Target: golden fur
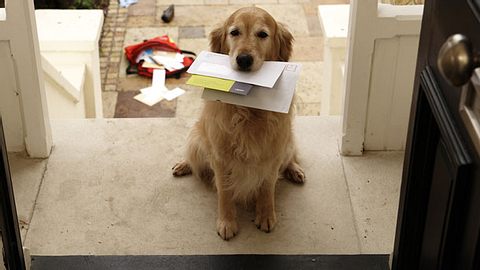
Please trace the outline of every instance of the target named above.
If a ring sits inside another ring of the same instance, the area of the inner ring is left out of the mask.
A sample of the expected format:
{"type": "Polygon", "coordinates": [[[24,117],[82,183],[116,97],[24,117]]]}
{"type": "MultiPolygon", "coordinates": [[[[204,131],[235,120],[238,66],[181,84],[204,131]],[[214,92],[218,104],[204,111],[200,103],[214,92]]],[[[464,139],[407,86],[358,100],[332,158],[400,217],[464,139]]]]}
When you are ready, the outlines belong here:
{"type": "MultiPolygon", "coordinates": [[[[245,202],[253,199],[256,203],[256,216],[255,223],[260,230],[268,232],[272,230],[276,222],[274,196],[276,183],[281,174],[293,182],[302,183],[305,178],[304,174],[296,159],[296,151],[292,129],[293,108],[286,114],[272,112],[210,101],[205,106],[199,120],[192,130],[188,141],[186,159],[173,167],[173,175],[178,176],[192,173],[200,179],[214,179],[218,197],[218,208],[217,231],[222,239],[227,240],[233,237],[238,231],[235,202],[240,201],[245,202]]],[[[252,7],[240,9],[231,15],[223,25],[212,31],[210,38],[212,51],[231,55],[232,67],[238,69],[236,58],[241,53],[251,55],[253,60],[249,70],[257,70],[265,60],[288,61],[291,53],[293,37],[282,25],[277,23],[265,10],[252,7]]]]}

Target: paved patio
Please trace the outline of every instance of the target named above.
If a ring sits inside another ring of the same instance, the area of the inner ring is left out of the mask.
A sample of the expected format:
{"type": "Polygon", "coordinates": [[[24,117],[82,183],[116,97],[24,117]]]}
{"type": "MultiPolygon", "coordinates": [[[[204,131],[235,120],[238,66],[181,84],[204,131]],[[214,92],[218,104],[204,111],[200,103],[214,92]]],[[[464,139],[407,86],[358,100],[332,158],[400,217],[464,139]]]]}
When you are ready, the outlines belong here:
{"type": "Polygon", "coordinates": [[[323,40],[316,7],[321,4],[346,4],[350,0],[208,0],[141,0],[127,8],[121,8],[116,0],[111,0],[102,33],[100,56],[103,94],[104,116],[108,118],[153,117],[196,117],[202,105],[201,94],[201,88],[185,85],[189,75],[185,74],[179,79],[168,79],[166,83],[168,88],[180,87],[186,90],[186,94],[172,101],[163,101],[151,107],[143,104],[133,99],[140,89],[151,85],[150,79],[134,75],[126,75],[127,62],[123,54],[123,47],[165,34],[167,34],[176,41],[181,49],[193,51],[197,53],[209,49],[208,42],[208,35],[211,30],[237,9],[241,7],[254,5],[265,9],[278,20],[286,24],[295,37],[294,52],[291,61],[302,63],[303,67],[300,79],[297,86],[297,115],[319,115],[321,106],[322,77],[323,65],[323,40]],[[173,1],[175,5],[175,18],[168,24],[164,23],[160,18],[163,12],[173,1]]]}

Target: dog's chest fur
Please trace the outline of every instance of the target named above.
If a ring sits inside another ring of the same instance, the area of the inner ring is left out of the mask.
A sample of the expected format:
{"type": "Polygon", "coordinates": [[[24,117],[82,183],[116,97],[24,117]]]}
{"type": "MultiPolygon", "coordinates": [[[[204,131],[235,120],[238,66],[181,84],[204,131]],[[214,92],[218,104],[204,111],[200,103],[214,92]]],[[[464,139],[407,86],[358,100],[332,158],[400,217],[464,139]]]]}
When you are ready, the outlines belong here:
{"type": "Polygon", "coordinates": [[[217,164],[224,176],[224,184],[230,187],[236,199],[245,200],[256,194],[264,180],[273,181],[278,180],[278,173],[287,156],[288,146],[292,143],[291,120],[291,115],[271,112],[215,102],[208,102],[203,113],[201,124],[208,149],[210,164],[217,164]]]}
{"type": "Polygon", "coordinates": [[[284,146],[290,139],[291,130],[290,119],[290,115],[286,114],[277,113],[226,104],[215,103],[209,105],[216,106],[221,106],[220,110],[223,113],[218,113],[218,108],[214,109],[209,117],[214,121],[206,121],[207,135],[214,153],[218,154],[220,158],[228,159],[232,162],[238,162],[250,165],[264,165],[265,162],[275,161],[281,156],[284,146]]]}

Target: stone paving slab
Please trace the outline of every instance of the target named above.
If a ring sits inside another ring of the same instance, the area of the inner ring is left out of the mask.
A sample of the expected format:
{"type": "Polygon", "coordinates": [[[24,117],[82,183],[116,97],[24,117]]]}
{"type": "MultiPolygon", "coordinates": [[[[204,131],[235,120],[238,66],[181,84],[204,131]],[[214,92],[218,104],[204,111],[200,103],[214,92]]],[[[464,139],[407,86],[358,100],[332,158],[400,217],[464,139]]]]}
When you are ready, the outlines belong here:
{"type": "Polygon", "coordinates": [[[157,23],[155,17],[155,15],[151,16],[132,16],[128,17],[127,22],[127,27],[130,28],[148,27],[152,27],[156,25],[157,23]]]}
{"type": "Polygon", "coordinates": [[[167,34],[171,39],[176,40],[178,39],[178,27],[165,27],[157,26],[155,27],[138,27],[130,28],[126,30],[124,42],[123,46],[132,45],[144,41],[144,40],[167,34]]]}
{"type": "Polygon", "coordinates": [[[180,27],[179,30],[178,37],[179,39],[186,38],[205,38],[205,31],[204,27],[195,27],[188,26],[184,27],[180,27]]]}
{"type": "Polygon", "coordinates": [[[103,93],[102,91],[103,111],[103,117],[106,118],[113,118],[115,113],[115,108],[117,101],[118,92],[114,91],[104,91],[103,93]]]}
{"type": "Polygon", "coordinates": [[[209,40],[206,38],[197,38],[193,39],[187,38],[180,38],[178,44],[181,49],[186,50],[194,52],[198,54],[202,51],[206,50],[207,52],[209,49],[209,40]]]}
{"type": "Polygon", "coordinates": [[[158,6],[156,16],[158,22],[159,20],[159,25],[164,26],[209,26],[216,25],[222,22],[231,14],[238,9],[244,6],[252,6],[250,5],[227,5],[197,6],[191,5],[193,6],[179,6],[175,7],[175,17],[170,23],[166,24],[161,22],[161,18],[163,11],[167,6],[158,6]]]}
{"type": "Polygon", "coordinates": [[[206,1],[202,0],[156,0],[157,6],[168,6],[172,4],[176,5],[174,6],[189,5],[204,5],[206,1]]]}
{"type": "Polygon", "coordinates": [[[118,92],[127,91],[137,91],[143,88],[151,86],[151,79],[146,77],[140,76],[139,76],[135,74],[131,75],[128,75],[124,77],[122,77],[118,79],[117,90],[118,92]]]}
{"type": "Polygon", "coordinates": [[[163,100],[153,106],[149,106],[138,101],[133,98],[135,96],[140,93],[139,91],[135,92],[131,91],[132,92],[119,92],[115,109],[115,118],[128,118],[163,117],[174,117],[176,109],[176,100],[171,101],[163,100]]]}
{"type": "Polygon", "coordinates": [[[140,0],[135,4],[131,5],[128,9],[128,15],[131,16],[154,16],[155,14],[156,1],[154,0],[140,0]]]}
{"type": "Polygon", "coordinates": [[[264,3],[271,4],[277,4],[277,0],[229,0],[229,3],[232,4],[266,4],[264,3]]]}
{"type": "Polygon", "coordinates": [[[323,74],[323,62],[314,61],[312,62],[299,62],[302,64],[302,68],[299,79],[297,83],[296,91],[297,97],[297,102],[302,103],[317,103],[321,102],[321,97],[323,81],[323,76],[320,74],[323,74]]]}
{"type": "Polygon", "coordinates": [[[290,61],[323,61],[323,37],[297,37],[294,42],[293,49],[293,53],[290,61]]]}
{"type": "Polygon", "coordinates": [[[323,36],[322,31],[318,16],[316,15],[307,15],[306,18],[307,25],[308,27],[309,35],[313,37],[314,36],[323,36]]]}
{"type": "Polygon", "coordinates": [[[321,107],[321,103],[319,102],[315,103],[307,103],[303,102],[303,103],[298,102],[298,103],[296,106],[296,116],[318,116],[320,115],[321,107]]]}
{"type": "Polygon", "coordinates": [[[223,5],[228,4],[229,1],[227,0],[205,0],[205,4],[210,5],[223,5]]]}
{"type": "Polygon", "coordinates": [[[283,5],[271,4],[261,4],[256,6],[264,9],[272,15],[278,21],[284,24],[292,33],[294,37],[303,36],[308,36],[309,34],[305,13],[301,4],[287,4],[283,5]]]}

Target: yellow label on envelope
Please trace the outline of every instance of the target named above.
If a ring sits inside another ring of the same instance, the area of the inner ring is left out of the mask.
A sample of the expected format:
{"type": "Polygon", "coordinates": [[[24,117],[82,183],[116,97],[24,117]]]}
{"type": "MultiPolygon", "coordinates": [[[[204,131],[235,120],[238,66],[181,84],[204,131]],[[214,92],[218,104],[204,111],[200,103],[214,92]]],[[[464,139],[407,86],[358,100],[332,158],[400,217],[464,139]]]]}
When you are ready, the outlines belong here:
{"type": "Polygon", "coordinates": [[[229,91],[235,82],[236,81],[217,78],[199,75],[192,75],[190,79],[187,82],[187,84],[197,86],[213,89],[222,91],[229,92],[229,91]]]}

